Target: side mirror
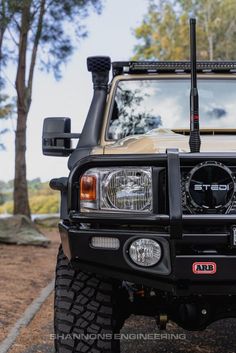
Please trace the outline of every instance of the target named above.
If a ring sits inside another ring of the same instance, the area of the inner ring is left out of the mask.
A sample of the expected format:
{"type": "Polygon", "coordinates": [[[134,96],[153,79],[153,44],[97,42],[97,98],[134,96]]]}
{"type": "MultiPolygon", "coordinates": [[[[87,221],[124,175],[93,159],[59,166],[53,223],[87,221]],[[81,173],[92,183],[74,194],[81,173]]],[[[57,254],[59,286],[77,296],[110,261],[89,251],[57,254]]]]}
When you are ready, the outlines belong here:
{"type": "Polygon", "coordinates": [[[44,121],[43,126],[42,147],[44,155],[53,156],[68,156],[72,153],[73,149],[71,147],[71,138],[79,138],[81,134],[71,134],[71,122],[70,118],[60,118],[54,117],[56,118],[45,118],[44,121]]]}

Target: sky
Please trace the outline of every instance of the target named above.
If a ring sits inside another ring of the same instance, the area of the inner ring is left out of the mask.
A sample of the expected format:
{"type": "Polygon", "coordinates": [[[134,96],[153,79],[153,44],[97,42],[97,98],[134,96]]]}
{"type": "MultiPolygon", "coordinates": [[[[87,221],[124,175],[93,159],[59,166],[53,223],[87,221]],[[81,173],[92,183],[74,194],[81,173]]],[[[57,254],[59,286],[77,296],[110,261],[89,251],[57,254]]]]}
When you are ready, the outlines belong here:
{"type": "MultiPolygon", "coordinates": [[[[68,176],[67,161],[68,157],[47,157],[42,155],[41,142],[43,119],[46,117],[71,117],[72,132],[81,132],[91,100],[93,91],[92,87],[91,74],[87,72],[86,63],[86,57],[96,55],[107,55],[111,57],[112,61],[123,60],[129,60],[133,53],[133,49],[136,43],[136,39],[132,33],[132,29],[136,28],[140,24],[147,9],[148,0],[106,0],[102,14],[98,15],[94,13],[85,21],[88,31],[88,37],[81,41],[78,49],[71,58],[63,71],[63,78],[58,82],[54,79],[52,74],[48,75],[36,70],[34,79],[33,94],[31,108],[28,116],[27,133],[27,179],[31,180],[35,178],[40,177],[43,182],[55,177],[68,176]]],[[[4,135],[3,140],[6,147],[6,151],[0,151],[0,180],[8,181],[14,178],[14,122],[8,122],[11,131],[4,135]]],[[[9,81],[14,81],[14,68],[12,67],[5,72],[9,81]]],[[[14,90],[9,88],[9,93],[14,93],[14,90]]]]}

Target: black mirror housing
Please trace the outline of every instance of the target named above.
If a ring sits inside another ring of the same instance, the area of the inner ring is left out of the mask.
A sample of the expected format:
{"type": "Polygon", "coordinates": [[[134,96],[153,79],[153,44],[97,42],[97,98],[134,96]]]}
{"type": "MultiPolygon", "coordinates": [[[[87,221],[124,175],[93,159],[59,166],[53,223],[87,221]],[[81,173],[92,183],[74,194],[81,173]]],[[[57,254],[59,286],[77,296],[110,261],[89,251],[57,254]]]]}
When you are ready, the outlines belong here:
{"type": "Polygon", "coordinates": [[[43,129],[42,144],[43,154],[49,156],[68,156],[74,151],[71,147],[71,138],[79,138],[81,134],[71,134],[71,122],[70,118],[64,117],[50,117],[50,118],[44,118],[43,129]]]}

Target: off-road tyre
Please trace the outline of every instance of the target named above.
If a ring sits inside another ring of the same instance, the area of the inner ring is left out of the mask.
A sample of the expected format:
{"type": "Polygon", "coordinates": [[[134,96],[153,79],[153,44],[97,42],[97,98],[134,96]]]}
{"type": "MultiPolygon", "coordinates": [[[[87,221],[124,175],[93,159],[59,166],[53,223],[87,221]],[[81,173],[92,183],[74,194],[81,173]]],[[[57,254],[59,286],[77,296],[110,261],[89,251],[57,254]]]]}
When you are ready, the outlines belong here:
{"type": "Polygon", "coordinates": [[[119,302],[122,296],[117,283],[94,274],[73,270],[61,247],[60,246],[57,261],[56,272],[54,312],[55,348],[56,353],[120,353],[120,342],[115,336],[119,333],[124,321],[124,317],[121,313],[122,309],[119,302]]]}

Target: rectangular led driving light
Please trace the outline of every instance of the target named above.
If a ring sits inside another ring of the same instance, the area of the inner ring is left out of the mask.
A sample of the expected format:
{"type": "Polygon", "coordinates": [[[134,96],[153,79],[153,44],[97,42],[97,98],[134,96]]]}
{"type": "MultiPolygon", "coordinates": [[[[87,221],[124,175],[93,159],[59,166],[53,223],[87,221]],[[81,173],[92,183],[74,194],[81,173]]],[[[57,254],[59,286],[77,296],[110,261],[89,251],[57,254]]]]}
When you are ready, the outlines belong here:
{"type": "Polygon", "coordinates": [[[114,250],[118,250],[120,246],[120,242],[118,238],[110,237],[94,236],[96,237],[92,237],[91,242],[91,247],[99,249],[105,249],[114,250]]]}

